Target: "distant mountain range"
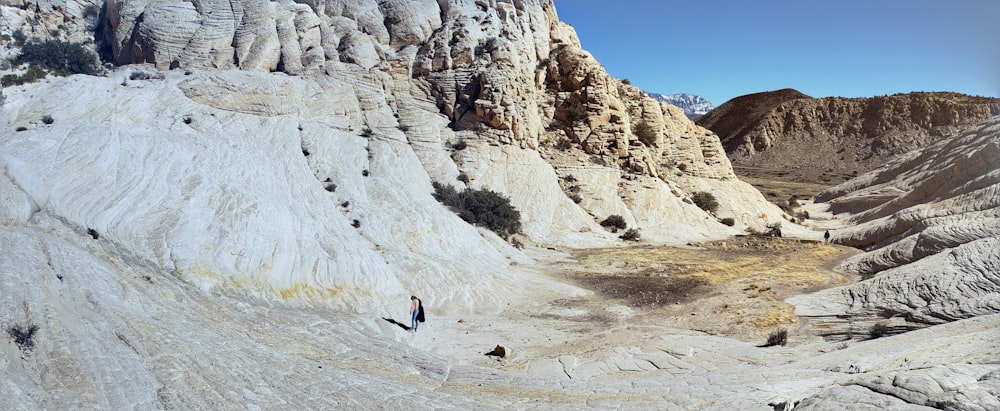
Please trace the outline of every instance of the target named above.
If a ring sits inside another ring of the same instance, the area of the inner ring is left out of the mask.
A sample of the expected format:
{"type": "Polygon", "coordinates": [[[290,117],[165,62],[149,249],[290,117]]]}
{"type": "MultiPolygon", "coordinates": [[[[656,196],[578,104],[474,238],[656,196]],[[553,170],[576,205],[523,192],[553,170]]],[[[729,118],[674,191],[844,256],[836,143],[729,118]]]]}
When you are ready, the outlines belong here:
{"type": "Polygon", "coordinates": [[[693,121],[712,110],[714,107],[712,103],[699,96],[685,93],[673,94],[666,95],[657,93],[646,92],[647,95],[660,102],[673,105],[683,109],[687,117],[693,121]]]}

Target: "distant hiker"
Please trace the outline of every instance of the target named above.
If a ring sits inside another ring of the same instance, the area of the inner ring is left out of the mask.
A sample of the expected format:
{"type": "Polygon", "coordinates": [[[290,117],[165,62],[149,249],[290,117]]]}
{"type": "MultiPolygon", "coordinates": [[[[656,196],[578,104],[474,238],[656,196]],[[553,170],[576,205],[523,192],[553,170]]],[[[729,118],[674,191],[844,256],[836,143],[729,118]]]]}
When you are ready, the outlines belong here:
{"type": "Polygon", "coordinates": [[[419,322],[424,322],[424,316],[422,304],[421,300],[415,296],[411,296],[410,310],[411,322],[411,329],[410,331],[415,333],[417,330],[419,322]]]}
{"type": "Polygon", "coordinates": [[[824,239],[826,243],[829,243],[830,235],[829,231],[827,229],[824,234],[824,239]]]}

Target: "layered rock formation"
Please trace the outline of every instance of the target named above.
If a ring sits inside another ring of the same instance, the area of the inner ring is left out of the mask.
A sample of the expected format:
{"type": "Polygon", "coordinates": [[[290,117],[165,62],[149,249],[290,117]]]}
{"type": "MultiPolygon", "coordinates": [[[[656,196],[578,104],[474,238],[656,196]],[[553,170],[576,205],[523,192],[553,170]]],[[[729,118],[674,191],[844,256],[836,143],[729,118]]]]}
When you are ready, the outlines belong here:
{"type": "Polygon", "coordinates": [[[493,190],[508,196],[522,214],[524,237],[516,240],[538,245],[607,245],[619,240],[597,224],[610,214],[620,215],[648,241],[677,243],[719,237],[782,220],[780,211],[735,177],[716,135],[689,122],[679,109],[653,101],[637,89],[611,78],[581,46],[571,28],[558,20],[551,2],[247,2],[108,1],[103,31],[115,62],[148,64],[115,71],[106,78],[69,78],[9,90],[4,119],[10,127],[24,129],[3,140],[8,180],[4,215],[15,225],[30,225],[44,214],[83,233],[92,231],[124,253],[209,289],[228,286],[265,298],[305,298],[361,309],[416,290],[433,302],[469,308],[503,300],[495,288],[508,289],[504,266],[526,258],[491,234],[483,237],[434,201],[430,181],[493,190]],[[696,207],[689,198],[696,191],[714,192],[721,205],[715,217],[696,207]],[[132,80],[132,73],[171,68],[164,79],[132,80]],[[560,183],[572,175],[581,201],[572,201],[560,183]],[[455,257],[479,255],[475,268],[455,257]],[[734,217],[734,229],[718,223],[717,217],[734,217]],[[235,158],[254,163],[251,168],[234,165],[235,158]],[[52,147],[76,147],[46,156],[52,147]],[[643,124],[644,141],[634,131],[643,124]],[[48,114],[55,124],[39,123],[48,114]]]}
{"type": "Polygon", "coordinates": [[[1000,123],[1000,117],[994,117],[969,130],[899,158],[878,169],[818,195],[816,200],[825,202],[833,212],[847,216],[848,229],[834,231],[833,241],[860,248],[867,251],[843,263],[843,269],[874,278],[851,286],[822,292],[821,303],[800,305],[800,312],[807,315],[840,315],[844,313],[873,317],[899,317],[916,322],[933,324],[1000,312],[1000,255],[994,251],[1000,246],[1000,123]]]}
{"type": "MultiPolygon", "coordinates": [[[[909,395],[890,404],[967,400],[994,407],[997,315],[972,318],[837,352],[827,343],[771,350],[708,335],[664,335],[637,346],[600,348],[585,361],[569,354],[539,359],[529,374],[454,362],[454,342],[463,334],[448,325],[480,320],[480,329],[493,328],[494,312],[521,300],[581,297],[584,291],[540,277],[530,257],[550,247],[584,247],[622,244],[597,222],[618,213],[650,243],[677,243],[723,236],[781,220],[781,212],[734,175],[717,136],[687,120],[680,109],[657,103],[607,75],[545,1],[335,1],[272,2],[248,1],[110,1],[99,40],[119,64],[143,63],[110,71],[105,77],[75,76],[5,89],[0,144],[0,324],[6,332],[0,341],[0,409],[147,408],[524,408],[536,401],[544,408],[732,408],[778,406],[827,398],[854,399],[865,396],[852,386],[909,395]],[[486,230],[465,223],[432,197],[432,181],[501,192],[521,211],[528,255],[486,230]],[[420,295],[430,310],[429,328],[405,341],[398,327],[380,319],[398,318],[410,294],[420,295]],[[700,210],[689,199],[697,191],[713,192],[721,205],[715,216],[700,210]],[[945,389],[916,383],[908,364],[933,368],[945,389]],[[718,223],[716,217],[734,217],[734,229],[718,223]],[[835,390],[844,381],[855,381],[847,393],[835,390]],[[566,195],[572,179],[580,202],[566,195]],[[131,75],[171,68],[160,76],[131,75]],[[844,365],[844,352],[856,357],[844,365]]],[[[27,15],[15,30],[62,15],[85,2],[50,2],[32,7],[3,8],[4,15],[27,15]]]]}
{"type": "Polygon", "coordinates": [[[877,167],[894,157],[928,145],[939,140],[958,126],[973,124],[1000,112],[1000,100],[944,92],[901,94],[868,98],[812,98],[794,90],[786,89],[743,96],[732,99],[698,120],[699,125],[709,128],[719,135],[730,159],[738,166],[766,168],[781,170],[810,168],[817,181],[824,173],[827,181],[833,178],[856,175],[877,167]]]}

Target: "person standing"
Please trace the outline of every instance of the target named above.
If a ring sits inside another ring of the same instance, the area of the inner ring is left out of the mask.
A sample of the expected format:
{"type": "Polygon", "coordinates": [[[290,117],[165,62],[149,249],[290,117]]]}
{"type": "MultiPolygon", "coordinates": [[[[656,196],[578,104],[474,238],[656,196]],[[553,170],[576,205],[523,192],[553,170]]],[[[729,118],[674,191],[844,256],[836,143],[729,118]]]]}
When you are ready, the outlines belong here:
{"type": "Polygon", "coordinates": [[[411,327],[410,331],[415,333],[417,330],[419,322],[417,318],[421,316],[422,304],[420,300],[415,296],[411,296],[410,301],[411,299],[410,305],[411,327]]]}

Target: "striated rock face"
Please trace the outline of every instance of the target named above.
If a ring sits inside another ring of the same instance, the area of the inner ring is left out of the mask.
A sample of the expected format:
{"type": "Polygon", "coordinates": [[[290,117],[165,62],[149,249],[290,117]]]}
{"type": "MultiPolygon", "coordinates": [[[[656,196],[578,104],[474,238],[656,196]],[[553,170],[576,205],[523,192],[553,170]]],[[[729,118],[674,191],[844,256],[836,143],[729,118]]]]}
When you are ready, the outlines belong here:
{"type": "Polygon", "coordinates": [[[833,241],[867,250],[843,263],[843,269],[874,278],[857,284],[820,293],[819,303],[804,304],[800,312],[810,315],[832,315],[836,312],[885,317],[897,315],[920,323],[938,323],[1000,312],[1000,255],[996,251],[1000,243],[1000,117],[993,117],[972,129],[901,157],[878,169],[818,195],[816,200],[828,203],[831,211],[848,215],[850,227],[834,232],[833,241]]]}
{"type": "Polygon", "coordinates": [[[108,74],[108,78],[71,78],[9,90],[4,121],[23,130],[2,140],[8,172],[3,216],[15,224],[29,224],[43,214],[83,232],[93,230],[124,252],[207,289],[233,288],[265,298],[305,298],[360,310],[416,291],[433,303],[468,308],[499,303],[511,284],[504,267],[527,258],[490,233],[484,237],[433,200],[431,182],[494,190],[508,197],[522,215],[523,243],[582,247],[613,244],[619,239],[596,224],[611,214],[620,215],[648,241],[674,243],[721,237],[781,220],[781,212],[735,176],[716,136],[686,119],[681,109],[655,102],[639,90],[614,79],[581,47],[571,27],[559,22],[551,1],[377,1],[283,2],[243,1],[108,1],[102,33],[116,64],[138,64],[108,74]],[[721,206],[714,216],[700,210],[689,198],[697,191],[714,192],[721,206]],[[162,79],[130,80],[132,72],[172,69],[162,79]],[[46,147],[71,147],[76,156],[45,156],[46,147]],[[581,201],[571,200],[562,182],[573,176],[581,201]],[[735,228],[719,224],[719,217],[735,218],[735,228]],[[38,123],[47,114],[56,119],[54,124],[38,123]],[[479,254],[475,262],[454,258],[479,254]],[[254,164],[244,169],[235,159],[254,164]],[[70,186],[61,179],[76,176],[70,186]],[[454,149],[460,140],[469,148],[454,149]]]}
{"type": "Polygon", "coordinates": [[[91,43],[94,37],[93,32],[101,23],[101,12],[104,0],[0,0],[0,32],[9,35],[19,31],[28,38],[36,37],[45,38],[53,38],[71,42],[91,43]]]}
{"type": "MultiPolygon", "coordinates": [[[[99,40],[121,66],[101,76],[74,76],[4,89],[0,143],[0,353],[0,409],[210,409],[230,406],[251,409],[455,408],[460,409],[523,409],[527,399],[556,408],[757,408],[836,399],[913,404],[973,401],[995,409],[998,316],[975,317],[833,352],[829,344],[767,349],[691,331],[649,331],[638,345],[609,347],[604,338],[584,358],[555,349],[532,370],[461,363],[455,352],[468,334],[493,335],[509,349],[505,361],[523,361],[520,344],[529,339],[558,339],[565,329],[505,335],[495,313],[516,302],[540,317],[548,314],[538,302],[587,298],[586,291],[544,277],[530,256],[560,254],[546,249],[621,245],[598,221],[617,213],[650,244],[671,244],[726,236],[782,219],[780,211],[735,177],[717,135],[687,120],[679,108],[659,104],[609,76],[579,44],[571,28],[559,22],[550,1],[201,1],[108,1],[99,40]],[[524,252],[490,232],[466,223],[432,197],[432,182],[501,192],[522,212],[524,252]],[[404,315],[408,295],[420,295],[431,316],[419,334],[405,334],[388,321],[404,315]],[[713,216],[691,204],[691,193],[713,192],[721,206],[713,216]],[[920,383],[910,366],[932,368],[944,388],[920,383]],[[734,217],[734,229],[718,223],[716,217],[734,217]],[[132,75],[168,68],[155,76],[132,75]]],[[[5,24],[20,28],[58,17],[82,2],[38,2],[26,8],[4,1],[5,24]]],[[[994,245],[988,237],[918,261],[960,267],[994,245]],[[951,254],[963,262],[931,260],[951,254]]],[[[915,315],[932,316],[944,311],[973,310],[945,302],[915,315]]],[[[586,313],[604,322],[625,307],[586,313]]],[[[979,307],[990,307],[989,295],[971,293],[979,307]]],[[[628,322],[607,328],[600,329],[633,333],[628,322]]]]}
{"type": "Polygon", "coordinates": [[[699,125],[709,128],[719,135],[728,155],[735,165],[777,169],[810,168],[819,173],[844,176],[855,175],[874,169],[893,157],[930,145],[959,126],[972,124],[1000,113],[1000,100],[945,92],[901,94],[868,98],[812,98],[791,89],[786,89],[738,97],[724,104],[698,120],[699,125]]]}

